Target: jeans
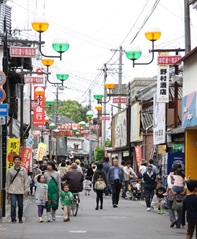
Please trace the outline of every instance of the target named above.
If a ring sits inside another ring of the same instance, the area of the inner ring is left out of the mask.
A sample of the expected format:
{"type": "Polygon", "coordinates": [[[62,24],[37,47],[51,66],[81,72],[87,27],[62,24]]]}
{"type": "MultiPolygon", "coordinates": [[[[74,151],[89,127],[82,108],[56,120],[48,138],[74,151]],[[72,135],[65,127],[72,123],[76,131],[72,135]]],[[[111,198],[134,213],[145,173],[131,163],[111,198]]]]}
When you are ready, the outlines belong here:
{"type": "Polygon", "coordinates": [[[177,220],[176,220],[175,213],[175,212],[172,208],[173,201],[168,200],[168,209],[169,217],[171,222],[176,221],[176,227],[177,225],[178,229],[181,225],[182,214],[181,211],[179,211],[181,212],[177,211],[177,220]]]}
{"type": "Polygon", "coordinates": [[[19,220],[21,220],[23,215],[23,194],[10,194],[11,208],[11,219],[14,220],[16,219],[16,204],[18,200],[18,216],[19,220]]]}
{"type": "Polygon", "coordinates": [[[144,190],[144,194],[147,208],[150,208],[151,207],[151,203],[154,195],[154,189],[150,189],[146,188],[144,190]]]}
{"type": "Polygon", "coordinates": [[[99,207],[99,200],[100,202],[100,206],[103,207],[103,190],[96,190],[96,207],[99,207]]]}
{"type": "Polygon", "coordinates": [[[178,193],[182,193],[184,191],[184,187],[177,186],[173,186],[172,189],[174,192],[178,193]]]}
{"type": "Polygon", "coordinates": [[[122,196],[124,199],[127,195],[126,194],[128,190],[129,181],[124,181],[124,186],[122,194],[122,196]]]}
{"type": "Polygon", "coordinates": [[[118,205],[119,201],[120,192],[121,188],[121,182],[120,184],[119,180],[115,180],[114,182],[115,183],[111,185],[112,189],[112,204],[114,205],[118,205]]]}

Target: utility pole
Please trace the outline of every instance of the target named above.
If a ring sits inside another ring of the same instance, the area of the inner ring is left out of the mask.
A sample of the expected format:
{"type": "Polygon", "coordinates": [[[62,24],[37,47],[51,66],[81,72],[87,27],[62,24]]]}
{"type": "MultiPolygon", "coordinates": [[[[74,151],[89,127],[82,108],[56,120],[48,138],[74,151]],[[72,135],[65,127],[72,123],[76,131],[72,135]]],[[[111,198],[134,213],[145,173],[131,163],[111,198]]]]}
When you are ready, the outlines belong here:
{"type": "Polygon", "coordinates": [[[189,53],[191,50],[191,39],[190,24],[190,7],[188,1],[189,0],[184,0],[184,9],[185,25],[185,54],[189,53]]]}
{"type": "MultiPolygon", "coordinates": [[[[118,81],[118,94],[121,94],[122,77],[122,56],[123,50],[122,46],[120,46],[119,51],[119,66],[118,81]]],[[[118,104],[118,113],[121,109],[121,104],[118,104]]]]}
{"type": "MultiPolygon", "coordinates": [[[[56,106],[55,117],[55,121],[56,129],[58,126],[58,114],[59,100],[59,88],[58,87],[60,86],[56,85],[57,89],[56,87],[56,106]]],[[[58,153],[58,139],[57,141],[58,138],[56,134],[56,159],[57,161],[58,153]]]]}
{"type": "MultiPolygon", "coordinates": [[[[105,147],[106,137],[106,122],[104,119],[102,122],[102,145],[103,149],[105,147]]],[[[104,64],[103,73],[104,71],[104,95],[103,99],[104,97],[104,102],[106,102],[107,96],[107,90],[105,86],[105,85],[107,78],[107,66],[108,65],[104,64]]],[[[106,103],[103,103],[102,106],[102,115],[106,116],[106,103]]]]}
{"type": "MultiPolygon", "coordinates": [[[[92,161],[92,147],[91,132],[91,120],[89,120],[89,163],[93,162],[92,161]]],[[[91,89],[89,89],[89,101],[88,110],[91,110],[92,109],[91,104],[91,89]]]]}

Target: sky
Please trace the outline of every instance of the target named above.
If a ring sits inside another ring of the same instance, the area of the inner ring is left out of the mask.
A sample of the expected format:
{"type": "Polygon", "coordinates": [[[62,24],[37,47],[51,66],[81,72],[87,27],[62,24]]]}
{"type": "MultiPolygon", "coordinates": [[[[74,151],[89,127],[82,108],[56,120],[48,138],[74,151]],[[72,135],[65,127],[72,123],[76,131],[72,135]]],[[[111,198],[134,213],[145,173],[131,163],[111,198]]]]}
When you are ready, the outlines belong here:
{"type": "MultiPolygon", "coordinates": [[[[108,78],[118,81],[118,60],[119,54],[118,50],[121,44],[124,50],[128,47],[130,43],[141,46],[143,54],[138,62],[148,62],[150,58],[149,50],[152,44],[145,37],[144,32],[153,27],[159,28],[162,33],[161,38],[155,43],[157,48],[184,48],[184,0],[161,0],[141,31],[140,28],[152,9],[155,0],[72,0],[58,0],[54,1],[48,0],[15,0],[7,3],[12,5],[13,22],[13,29],[26,30],[21,32],[20,38],[37,39],[37,34],[31,28],[31,22],[35,19],[37,15],[44,16],[48,19],[50,25],[48,30],[43,34],[43,38],[46,44],[42,50],[48,54],[54,54],[51,45],[55,37],[60,36],[64,37],[70,42],[70,47],[68,51],[64,53],[62,62],[56,60],[54,65],[50,70],[52,73],[51,80],[56,82],[56,78],[55,74],[59,69],[63,69],[69,73],[70,77],[65,83],[66,87],[60,95],[60,99],[72,99],[84,104],[88,105],[88,91],[91,87],[93,92],[103,92],[103,74],[102,70],[103,64],[108,63],[108,78]],[[138,31],[139,33],[135,39],[134,38],[138,31]]],[[[123,83],[126,84],[136,77],[151,77],[157,74],[157,65],[156,60],[151,64],[147,66],[140,66],[132,67],[132,62],[127,59],[123,53],[123,83]]],[[[197,11],[191,8],[191,33],[192,49],[197,45],[197,11]]],[[[48,86],[47,90],[49,96],[55,90],[53,86],[48,86]]],[[[34,62],[35,68],[40,67],[42,63],[35,59],[34,62]]]]}

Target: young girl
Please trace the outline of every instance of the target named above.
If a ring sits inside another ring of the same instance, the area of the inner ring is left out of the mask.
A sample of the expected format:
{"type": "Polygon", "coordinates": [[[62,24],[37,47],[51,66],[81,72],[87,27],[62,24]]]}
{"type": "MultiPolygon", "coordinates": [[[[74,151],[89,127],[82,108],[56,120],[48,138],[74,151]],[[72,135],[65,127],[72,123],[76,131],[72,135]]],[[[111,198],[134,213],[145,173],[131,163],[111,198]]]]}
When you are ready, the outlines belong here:
{"type": "Polygon", "coordinates": [[[85,195],[90,195],[90,194],[92,183],[90,180],[90,177],[88,176],[87,175],[84,181],[83,186],[83,187],[85,191],[85,195]]]}
{"type": "Polygon", "coordinates": [[[64,222],[66,222],[70,221],[70,217],[72,202],[74,198],[73,194],[69,191],[69,185],[65,184],[64,184],[62,193],[61,194],[61,203],[64,208],[64,222]]]}
{"type": "Polygon", "coordinates": [[[179,169],[179,168],[174,172],[176,173],[170,173],[171,178],[174,180],[174,181],[173,185],[172,190],[175,194],[178,193],[183,193],[185,190],[184,186],[185,184],[185,176],[182,170],[183,169],[179,169]]]}
{"type": "Polygon", "coordinates": [[[44,222],[42,217],[45,205],[48,200],[48,186],[49,185],[45,184],[45,179],[44,175],[40,174],[38,175],[36,175],[34,179],[35,185],[37,188],[35,194],[36,204],[38,207],[38,215],[40,223],[44,222]]]}
{"type": "Polygon", "coordinates": [[[163,214],[164,212],[162,209],[162,199],[164,198],[164,194],[166,191],[164,187],[163,187],[161,182],[159,181],[157,181],[156,196],[157,196],[158,204],[158,214],[163,214]]]}

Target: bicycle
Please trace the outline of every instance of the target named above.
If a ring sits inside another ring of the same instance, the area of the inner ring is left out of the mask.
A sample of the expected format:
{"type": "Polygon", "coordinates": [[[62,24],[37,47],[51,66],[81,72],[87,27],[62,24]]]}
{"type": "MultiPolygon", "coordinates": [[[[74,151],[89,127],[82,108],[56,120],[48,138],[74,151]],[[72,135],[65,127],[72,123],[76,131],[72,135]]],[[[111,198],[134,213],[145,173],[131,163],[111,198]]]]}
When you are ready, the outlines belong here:
{"type": "Polygon", "coordinates": [[[73,193],[74,197],[74,199],[72,203],[72,206],[71,207],[73,216],[77,216],[78,211],[79,207],[79,202],[80,202],[79,198],[79,194],[77,193],[73,193]]]}

